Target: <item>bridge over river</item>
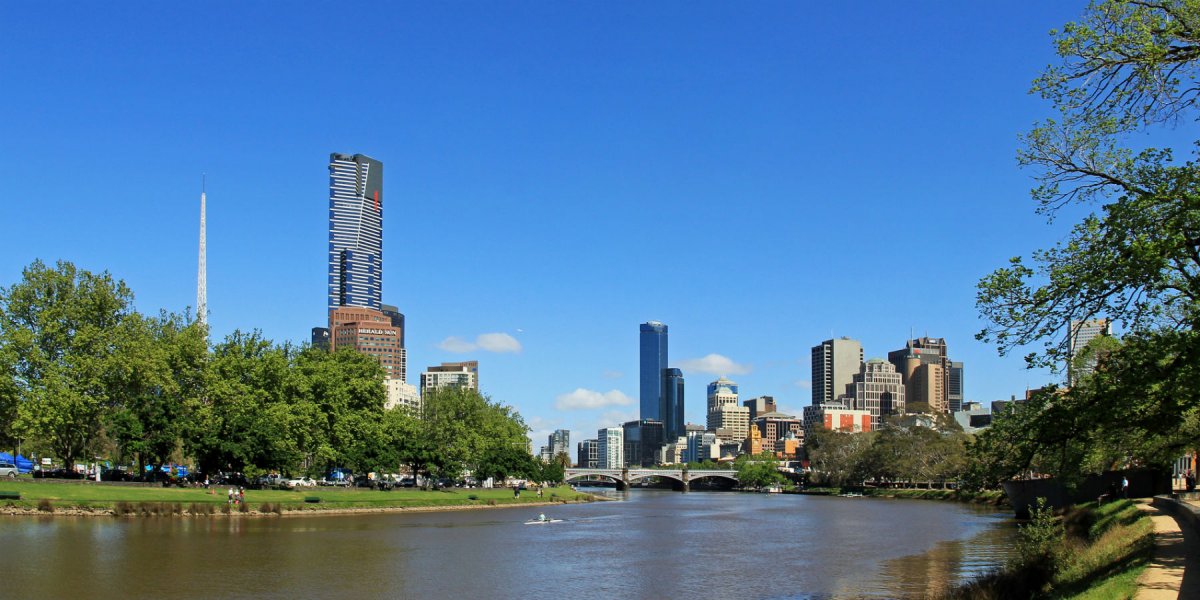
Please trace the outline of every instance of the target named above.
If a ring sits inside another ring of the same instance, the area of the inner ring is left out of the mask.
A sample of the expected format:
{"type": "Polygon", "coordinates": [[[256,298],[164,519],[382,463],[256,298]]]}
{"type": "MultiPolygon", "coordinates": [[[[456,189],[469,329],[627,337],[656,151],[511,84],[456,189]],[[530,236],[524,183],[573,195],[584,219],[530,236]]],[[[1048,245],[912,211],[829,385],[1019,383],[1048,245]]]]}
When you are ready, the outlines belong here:
{"type": "Polygon", "coordinates": [[[736,470],[706,469],[660,469],[638,468],[608,469],[580,468],[567,468],[565,472],[565,478],[569,482],[583,478],[601,478],[611,480],[617,484],[618,489],[627,489],[633,484],[650,477],[659,477],[673,480],[679,483],[684,491],[689,491],[691,482],[707,478],[721,478],[738,482],[736,470]]]}

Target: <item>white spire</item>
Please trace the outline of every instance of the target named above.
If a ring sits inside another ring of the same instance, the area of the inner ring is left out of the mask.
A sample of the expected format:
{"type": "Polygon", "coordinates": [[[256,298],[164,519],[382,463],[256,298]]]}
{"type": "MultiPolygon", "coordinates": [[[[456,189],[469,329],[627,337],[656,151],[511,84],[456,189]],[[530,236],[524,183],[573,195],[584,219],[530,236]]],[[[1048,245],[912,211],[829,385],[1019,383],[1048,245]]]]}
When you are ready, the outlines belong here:
{"type": "Polygon", "coordinates": [[[197,283],[197,298],[196,302],[197,320],[202,324],[207,324],[206,279],[206,225],[205,220],[206,202],[205,178],[202,174],[202,192],[200,202],[199,251],[197,283]]]}

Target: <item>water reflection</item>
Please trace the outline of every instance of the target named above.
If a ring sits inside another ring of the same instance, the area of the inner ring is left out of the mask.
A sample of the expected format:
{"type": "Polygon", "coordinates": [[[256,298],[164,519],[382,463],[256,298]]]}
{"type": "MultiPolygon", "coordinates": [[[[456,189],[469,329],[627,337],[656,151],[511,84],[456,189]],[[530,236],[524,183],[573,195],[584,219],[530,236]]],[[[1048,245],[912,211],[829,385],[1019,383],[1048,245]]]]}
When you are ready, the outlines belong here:
{"type": "Polygon", "coordinates": [[[278,518],[0,519],[0,551],[11,568],[0,589],[0,597],[29,598],[281,598],[333,596],[420,598],[439,597],[521,598],[549,594],[560,596],[798,598],[922,597],[1003,562],[1013,534],[1005,516],[963,505],[936,502],[717,493],[679,493],[637,490],[621,494],[623,501],[539,508],[434,513],[278,518]],[[524,521],[542,511],[565,522],[527,527],[524,521]]]}

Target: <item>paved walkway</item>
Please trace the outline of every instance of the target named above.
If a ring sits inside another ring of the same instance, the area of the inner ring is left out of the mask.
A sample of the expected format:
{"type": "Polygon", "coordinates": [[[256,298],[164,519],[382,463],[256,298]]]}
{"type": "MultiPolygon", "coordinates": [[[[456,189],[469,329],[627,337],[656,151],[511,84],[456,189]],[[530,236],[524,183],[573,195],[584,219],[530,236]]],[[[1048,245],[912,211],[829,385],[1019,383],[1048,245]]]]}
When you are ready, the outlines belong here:
{"type": "Polygon", "coordinates": [[[1138,591],[1135,597],[1139,600],[1155,600],[1200,598],[1200,534],[1172,516],[1150,505],[1149,501],[1138,501],[1138,508],[1149,513],[1153,522],[1155,539],[1152,558],[1138,581],[1138,591]]]}

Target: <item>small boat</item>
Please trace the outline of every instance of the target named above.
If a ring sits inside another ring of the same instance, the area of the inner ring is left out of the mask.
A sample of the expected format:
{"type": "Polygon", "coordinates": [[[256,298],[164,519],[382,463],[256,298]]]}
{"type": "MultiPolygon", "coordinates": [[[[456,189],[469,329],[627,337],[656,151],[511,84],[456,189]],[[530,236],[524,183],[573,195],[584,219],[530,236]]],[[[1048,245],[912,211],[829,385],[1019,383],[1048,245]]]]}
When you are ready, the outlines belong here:
{"type": "Polygon", "coordinates": [[[563,519],[545,518],[537,519],[536,517],[535,519],[526,520],[525,524],[528,525],[541,524],[556,523],[564,521],[563,519]]]}

